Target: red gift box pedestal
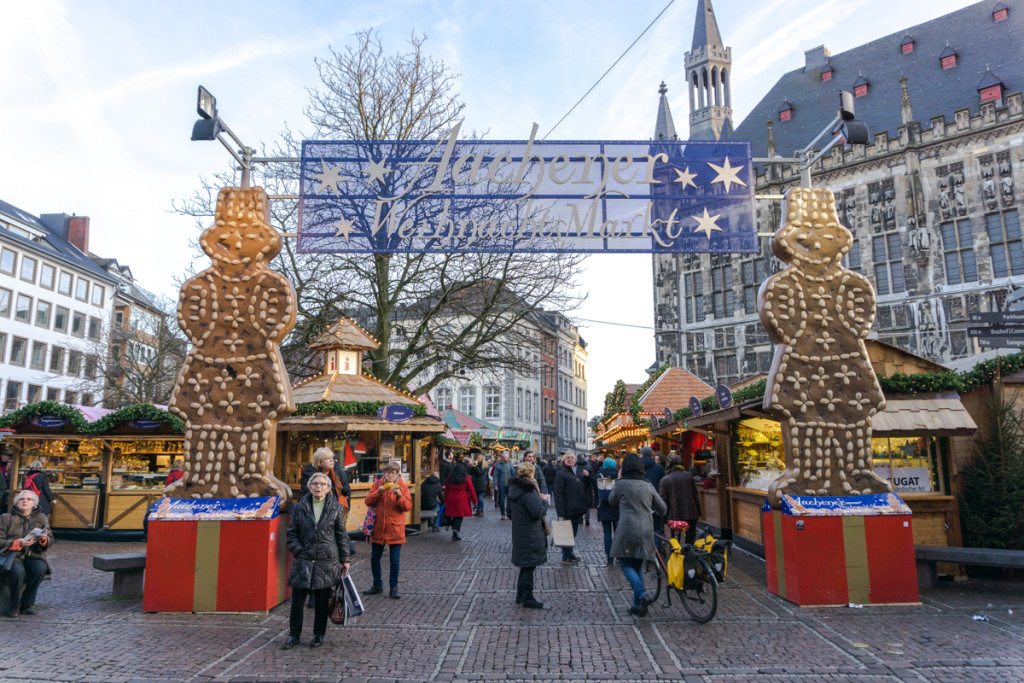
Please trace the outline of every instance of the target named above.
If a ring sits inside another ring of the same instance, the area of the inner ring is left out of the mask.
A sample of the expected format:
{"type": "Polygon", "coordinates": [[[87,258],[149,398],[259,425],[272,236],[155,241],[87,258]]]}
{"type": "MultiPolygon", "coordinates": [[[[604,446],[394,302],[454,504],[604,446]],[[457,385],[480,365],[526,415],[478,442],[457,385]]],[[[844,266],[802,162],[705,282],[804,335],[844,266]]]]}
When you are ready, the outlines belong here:
{"type": "Polygon", "coordinates": [[[154,521],[149,522],[143,607],[145,612],[205,612],[268,611],[290,597],[287,578],[291,558],[285,546],[286,520],[276,517],[268,520],[222,521],[154,521]]]}
{"type": "Polygon", "coordinates": [[[763,532],[768,591],[800,606],[915,604],[919,602],[911,520],[911,515],[792,516],[777,510],[762,511],[763,532]]]}

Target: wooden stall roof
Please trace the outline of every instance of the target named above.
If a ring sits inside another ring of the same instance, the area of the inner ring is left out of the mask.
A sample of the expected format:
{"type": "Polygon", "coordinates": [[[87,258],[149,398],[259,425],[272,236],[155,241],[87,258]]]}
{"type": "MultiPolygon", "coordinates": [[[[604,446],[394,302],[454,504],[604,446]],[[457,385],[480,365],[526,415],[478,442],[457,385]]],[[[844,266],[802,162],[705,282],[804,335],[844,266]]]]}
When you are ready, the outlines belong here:
{"type": "Polygon", "coordinates": [[[336,373],[318,376],[292,389],[294,401],[298,403],[310,403],[322,401],[366,402],[384,401],[390,403],[399,403],[409,405],[420,405],[419,401],[410,395],[393,388],[377,380],[361,374],[347,374],[336,373]]]}
{"type": "Polygon", "coordinates": [[[873,436],[918,436],[924,434],[938,436],[971,436],[978,427],[956,394],[949,397],[918,397],[897,399],[887,398],[885,409],[874,416],[872,422],[873,436]]]}
{"type": "Polygon", "coordinates": [[[388,422],[370,415],[306,415],[286,417],[278,422],[278,431],[361,431],[443,433],[449,428],[443,421],[432,417],[416,417],[404,422],[388,422]]]}
{"type": "Polygon", "coordinates": [[[890,377],[897,373],[911,374],[922,373],[940,373],[950,371],[947,367],[923,357],[914,354],[898,347],[876,339],[867,339],[865,343],[873,368],[877,374],[883,377],[890,377]]]}
{"type": "Polygon", "coordinates": [[[351,319],[342,317],[308,346],[309,350],[319,350],[333,348],[337,348],[361,350],[370,350],[378,348],[380,344],[367,332],[351,319]]]}
{"type": "Polygon", "coordinates": [[[638,400],[644,412],[651,413],[660,413],[667,407],[674,411],[684,407],[688,405],[690,397],[695,396],[701,399],[714,393],[714,388],[683,368],[679,367],[670,367],[661,374],[658,378],[638,400]]]}

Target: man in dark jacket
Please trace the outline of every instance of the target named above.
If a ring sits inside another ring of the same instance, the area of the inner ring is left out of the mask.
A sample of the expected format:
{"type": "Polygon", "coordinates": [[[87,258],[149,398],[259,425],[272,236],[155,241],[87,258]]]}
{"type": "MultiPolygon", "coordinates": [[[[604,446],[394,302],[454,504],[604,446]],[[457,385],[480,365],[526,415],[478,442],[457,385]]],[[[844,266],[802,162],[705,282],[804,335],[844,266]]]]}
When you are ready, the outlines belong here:
{"type": "Polygon", "coordinates": [[[546,493],[553,495],[554,482],[557,469],[552,457],[549,457],[545,462],[542,468],[544,473],[544,476],[547,487],[546,493]]]}
{"type": "Polygon", "coordinates": [[[485,459],[482,454],[478,453],[470,457],[475,457],[475,463],[469,467],[469,473],[474,490],[477,495],[476,508],[475,513],[477,517],[484,517],[484,501],[487,489],[488,479],[488,470],[485,459]]]}
{"type": "MultiPolygon", "coordinates": [[[[421,510],[426,511],[438,511],[441,504],[443,504],[443,487],[436,472],[432,472],[429,476],[424,479],[420,486],[421,502],[421,510]]],[[[440,515],[437,515],[431,527],[431,532],[440,532],[440,515]]]]}
{"type": "Polygon", "coordinates": [[[446,450],[439,466],[439,478],[443,488],[446,483],[453,469],[453,454],[451,450],[446,450]]]}
{"type": "MultiPolygon", "coordinates": [[[[559,518],[570,521],[572,525],[574,539],[577,535],[579,526],[583,515],[587,509],[587,495],[588,485],[586,479],[590,474],[589,469],[585,467],[577,467],[575,454],[570,451],[564,455],[562,465],[555,474],[554,493],[556,512],[559,518]]],[[[563,564],[569,565],[578,563],[582,559],[574,554],[574,549],[562,547],[562,560],[563,564]]]]}
{"type": "Polygon", "coordinates": [[[541,494],[546,496],[548,493],[548,486],[543,469],[537,462],[536,457],[533,451],[526,451],[523,457],[524,462],[527,462],[533,465],[535,470],[534,474],[534,478],[538,485],[538,489],[541,494]]]}
{"type": "Polygon", "coordinates": [[[686,521],[689,526],[685,539],[686,543],[692,544],[696,537],[696,526],[701,513],[698,493],[693,477],[690,472],[686,471],[680,458],[674,456],[669,458],[669,472],[660,482],[659,494],[666,504],[668,509],[666,516],[666,521],[686,521]]]}

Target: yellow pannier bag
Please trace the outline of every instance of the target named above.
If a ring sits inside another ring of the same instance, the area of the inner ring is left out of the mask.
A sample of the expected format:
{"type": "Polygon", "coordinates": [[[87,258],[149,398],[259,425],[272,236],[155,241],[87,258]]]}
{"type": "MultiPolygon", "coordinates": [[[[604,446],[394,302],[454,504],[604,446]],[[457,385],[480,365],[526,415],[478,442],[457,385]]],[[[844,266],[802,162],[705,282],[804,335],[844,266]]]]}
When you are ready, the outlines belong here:
{"type": "Polygon", "coordinates": [[[685,582],[685,575],[684,556],[679,542],[676,538],[669,541],[671,548],[671,553],[667,563],[667,567],[668,581],[670,585],[678,589],[682,590],[685,582]]]}

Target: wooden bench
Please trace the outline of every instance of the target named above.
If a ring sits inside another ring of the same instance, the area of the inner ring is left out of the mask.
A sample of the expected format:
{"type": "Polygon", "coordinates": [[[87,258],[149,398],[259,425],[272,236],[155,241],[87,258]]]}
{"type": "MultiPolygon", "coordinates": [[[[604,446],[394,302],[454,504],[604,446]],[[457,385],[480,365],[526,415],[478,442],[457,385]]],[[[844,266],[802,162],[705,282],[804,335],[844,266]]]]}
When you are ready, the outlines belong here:
{"type": "Polygon", "coordinates": [[[433,524],[437,517],[437,509],[433,510],[420,510],[420,531],[423,532],[427,531],[433,524]]]}
{"type": "Polygon", "coordinates": [[[133,553],[93,555],[93,567],[102,571],[114,572],[113,585],[113,596],[119,598],[139,598],[143,597],[144,575],[146,560],[146,552],[133,553]]]}
{"type": "Polygon", "coordinates": [[[938,582],[937,563],[942,562],[978,566],[986,566],[1016,568],[1024,568],[1024,551],[1016,550],[939,546],[926,546],[916,545],[915,556],[919,588],[934,588],[938,582]]]}

